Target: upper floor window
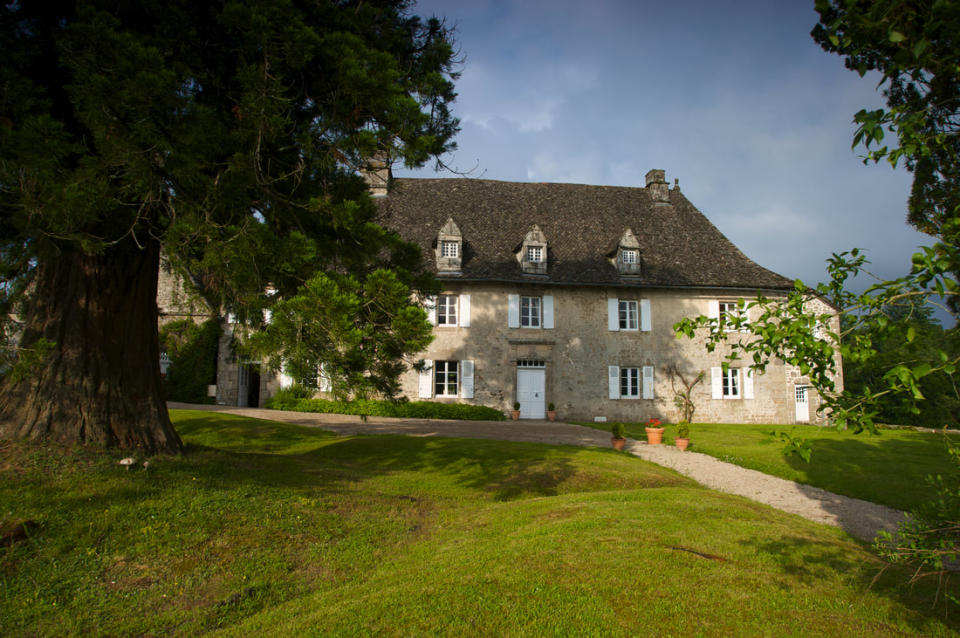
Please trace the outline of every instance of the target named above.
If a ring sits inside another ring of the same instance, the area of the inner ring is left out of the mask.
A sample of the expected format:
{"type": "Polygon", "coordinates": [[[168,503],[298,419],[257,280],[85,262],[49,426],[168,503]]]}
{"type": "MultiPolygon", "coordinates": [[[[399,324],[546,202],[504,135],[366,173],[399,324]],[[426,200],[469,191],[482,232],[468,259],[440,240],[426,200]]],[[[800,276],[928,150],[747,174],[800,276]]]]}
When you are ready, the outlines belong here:
{"type": "Polygon", "coordinates": [[[441,257],[451,258],[455,258],[459,256],[459,243],[455,241],[441,241],[441,257]]]}
{"type": "Polygon", "coordinates": [[[649,299],[629,300],[614,298],[607,298],[608,312],[608,330],[613,331],[635,331],[650,332],[652,327],[651,303],[649,299]]]}
{"type": "Polygon", "coordinates": [[[632,265],[637,263],[637,250],[622,250],[621,257],[623,264],[632,265]]]}
{"type": "Polygon", "coordinates": [[[543,261],[542,254],[543,256],[543,251],[542,247],[538,246],[532,246],[527,248],[527,261],[532,262],[539,262],[543,261]]]}
{"type": "Polygon", "coordinates": [[[508,297],[508,328],[531,328],[554,329],[554,299],[553,295],[533,296],[523,296],[511,293],[508,297]]]}
{"type": "Polygon", "coordinates": [[[458,325],[457,316],[457,312],[458,300],[456,295],[440,295],[437,300],[437,325],[450,326],[454,326],[458,325]]]}
{"type": "Polygon", "coordinates": [[[618,300],[619,326],[620,330],[630,330],[634,331],[638,330],[638,302],[634,300],[618,300]]]}
{"type": "Polygon", "coordinates": [[[523,327],[537,328],[541,327],[541,319],[542,315],[541,310],[542,297],[532,297],[522,296],[520,299],[520,326],[523,327]]]}
{"type": "Polygon", "coordinates": [[[718,317],[723,324],[726,331],[733,331],[737,329],[731,325],[736,321],[741,317],[741,310],[739,307],[737,302],[718,302],[718,317]]]}

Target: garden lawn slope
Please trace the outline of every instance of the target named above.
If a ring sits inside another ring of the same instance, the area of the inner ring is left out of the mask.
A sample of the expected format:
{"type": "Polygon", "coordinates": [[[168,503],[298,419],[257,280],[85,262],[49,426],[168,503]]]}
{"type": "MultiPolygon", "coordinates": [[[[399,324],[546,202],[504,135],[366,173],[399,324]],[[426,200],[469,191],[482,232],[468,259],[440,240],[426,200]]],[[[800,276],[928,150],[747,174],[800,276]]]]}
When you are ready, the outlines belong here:
{"type": "Polygon", "coordinates": [[[100,453],[3,444],[0,468],[0,514],[5,530],[19,524],[27,532],[0,547],[0,633],[4,635],[276,635],[633,635],[660,634],[869,636],[899,634],[949,635],[956,626],[930,605],[932,586],[899,587],[901,575],[889,569],[870,587],[882,565],[864,548],[840,532],[741,499],[709,491],[674,473],[614,451],[479,440],[377,436],[339,437],[314,429],[207,412],[172,411],[177,428],[190,448],[184,457],[156,457],[145,471],[140,462],[128,471],[100,453]]]}
{"type": "MultiPolygon", "coordinates": [[[[925,432],[908,429],[884,429],[877,435],[804,425],[704,424],[695,423],[690,426],[690,450],[712,456],[720,460],[833,492],[906,511],[913,510],[919,503],[932,500],[938,495],[926,478],[932,475],[949,475],[956,471],[948,452],[948,444],[960,444],[960,433],[925,432]],[[810,439],[812,452],[809,464],[791,452],[777,435],[784,432],[797,439],[810,439]]],[[[627,436],[646,441],[643,424],[626,424],[627,436]]],[[[676,434],[676,424],[667,424],[663,442],[671,445],[676,434]]],[[[611,423],[581,422],[586,426],[609,431],[611,423]]]]}

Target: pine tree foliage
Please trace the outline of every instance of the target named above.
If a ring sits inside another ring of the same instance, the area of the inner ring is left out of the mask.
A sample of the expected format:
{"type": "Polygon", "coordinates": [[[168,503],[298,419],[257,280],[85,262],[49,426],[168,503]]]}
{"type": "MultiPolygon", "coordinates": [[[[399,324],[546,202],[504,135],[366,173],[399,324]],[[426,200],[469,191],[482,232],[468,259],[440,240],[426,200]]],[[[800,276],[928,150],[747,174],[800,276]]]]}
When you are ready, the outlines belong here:
{"type": "MultiPolygon", "coordinates": [[[[441,20],[415,17],[407,1],[193,0],[52,0],[41,3],[16,1],[0,6],[0,227],[0,310],[14,313],[20,323],[4,325],[4,343],[17,341],[25,353],[43,338],[58,345],[26,382],[0,384],[0,436],[36,437],[171,450],[180,447],[159,397],[155,301],[148,301],[161,249],[178,271],[201,283],[208,301],[252,326],[262,324],[264,308],[294,296],[316,276],[352,277],[359,307],[377,302],[363,296],[380,290],[364,284],[375,273],[391,271],[411,308],[418,291],[432,289],[418,251],[375,223],[376,209],[357,170],[371,157],[416,167],[453,149],[458,123],[451,113],[457,64],[450,32],[441,20]],[[157,441],[141,440],[137,432],[168,428],[157,441]],[[80,405],[100,406],[78,415],[80,405]]],[[[387,306],[409,314],[392,299],[387,306]]]]}

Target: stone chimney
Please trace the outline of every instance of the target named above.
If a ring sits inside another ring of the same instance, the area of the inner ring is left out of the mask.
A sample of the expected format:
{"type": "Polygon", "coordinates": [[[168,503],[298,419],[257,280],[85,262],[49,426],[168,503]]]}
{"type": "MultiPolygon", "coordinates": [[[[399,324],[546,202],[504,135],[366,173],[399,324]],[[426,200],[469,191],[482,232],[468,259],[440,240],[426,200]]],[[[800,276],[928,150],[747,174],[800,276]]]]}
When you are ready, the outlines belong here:
{"type": "Polygon", "coordinates": [[[386,197],[390,181],[392,177],[390,164],[381,154],[365,161],[361,169],[361,173],[368,185],[370,192],[373,197],[386,197]]]}
{"type": "Polygon", "coordinates": [[[661,169],[652,169],[646,173],[645,179],[648,192],[655,205],[670,205],[669,186],[665,178],[665,171],[661,169]]]}

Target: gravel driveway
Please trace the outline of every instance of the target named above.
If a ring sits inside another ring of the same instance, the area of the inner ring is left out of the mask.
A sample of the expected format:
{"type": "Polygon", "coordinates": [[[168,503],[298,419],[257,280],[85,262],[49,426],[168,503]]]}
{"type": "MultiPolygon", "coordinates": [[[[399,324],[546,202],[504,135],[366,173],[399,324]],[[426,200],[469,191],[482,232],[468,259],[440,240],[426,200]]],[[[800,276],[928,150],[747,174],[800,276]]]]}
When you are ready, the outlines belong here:
{"type": "MultiPolygon", "coordinates": [[[[645,460],[675,470],[710,488],[744,497],[817,522],[842,528],[854,537],[870,542],[880,530],[894,531],[905,515],[901,511],[746,469],[696,452],[681,452],[672,446],[652,446],[630,439],[625,450],[645,460]]],[[[365,422],[358,416],[306,413],[265,409],[186,404],[170,402],[168,408],[213,411],[321,428],[341,435],[364,434],[390,434],[473,438],[569,445],[606,447],[610,445],[609,434],[592,428],[548,421],[468,421],[369,417],[365,422]]]]}

